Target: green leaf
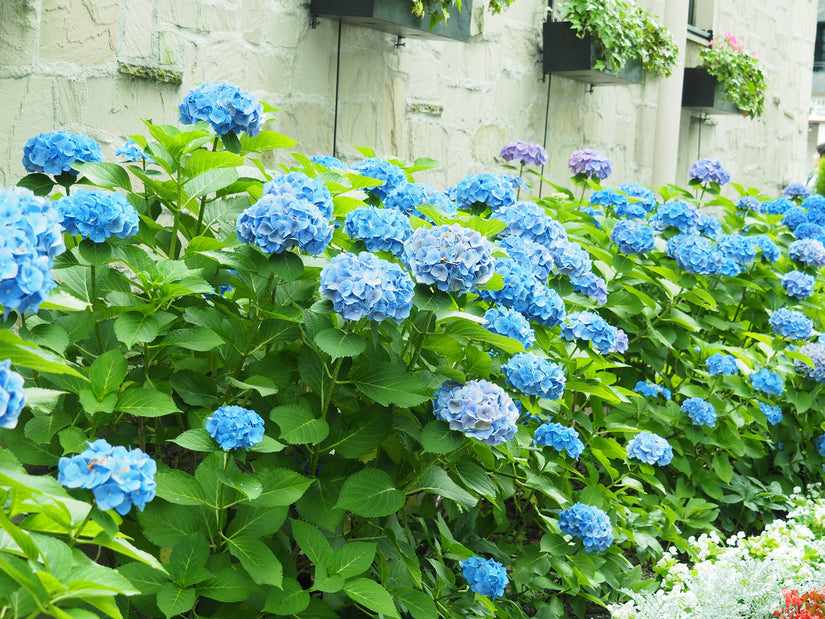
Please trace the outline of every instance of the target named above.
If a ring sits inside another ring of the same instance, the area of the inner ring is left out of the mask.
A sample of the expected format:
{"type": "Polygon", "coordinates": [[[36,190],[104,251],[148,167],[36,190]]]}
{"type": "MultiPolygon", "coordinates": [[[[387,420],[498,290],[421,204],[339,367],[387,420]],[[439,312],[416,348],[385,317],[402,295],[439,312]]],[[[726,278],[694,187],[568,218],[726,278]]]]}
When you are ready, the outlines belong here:
{"type": "Polygon", "coordinates": [[[290,519],[293,537],[298,545],[304,553],[314,565],[327,567],[333,557],[333,550],[327,538],[316,528],[310,524],[302,521],[290,519]]]}
{"type": "Polygon", "coordinates": [[[369,569],[375,558],[377,547],[377,543],[359,542],[347,542],[343,547],[336,550],[331,562],[329,569],[331,574],[337,574],[346,579],[363,573],[369,569]]]}
{"type": "Polygon", "coordinates": [[[228,567],[217,571],[213,576],[199,585],[197,591],[200,596],[226,603],[241,602],[247,600],[253,589],[255,588],[250,578],[244,573],[236,569],[228,567]]]}
{"type": "Polygon", "coordinates": [[[367,517],[376,517],[385,516],[396,512],[404,505],[405,495],[395,487],[393,480],[388,473],[378,469],[363,469],[348,478],[343,484],[338,501],[334,507],[348,510],[357,515],[367,517]]]}
{"type": "Polygon", "coordinates": [[[292,444],[317,444],[323,441],[329,434],[329,425],[324,419],[316,419],[311,411],[299,405],[286,405],[274,408],[271,412],[270,418],[277,423],[281,431],[279,438],[281,442],[292,444]]]}
{"type": "Polygon", "coordinates": [[[195,589],[185,589],[172,582],[166,582],[160,588],[157,593],[157,603],[158,607],[164,614],[168,618],[185,613],[194,607],[197,597],[195,589]]]}
{"type": "Polygon", "coordinates": [[[53,436],[59,431],[72,423],[71,416],[59,410],[52,414],[47,414],[37,413],[31,420],[26,423],[24,431],[26,437],[37,443],[45,444],[50,442],[53,436]]]}
{"type": "Polygon", "coordinates": [[[408,587],[397,587],[393,592],[394,597],[398,599],[407,609],[413,619],[440,619],[434,602],[431,596],[424,592],[408,587]]]}
{"type": "Polygon", "coordinates": [[[268,468],[257,471],[254,476],[262,483],[262,494],[250,503],[256,506],[273,507],[290,506],[303,496],[307,489],[311,485],[313,480],[288,469],[282,468],[268,468]]]}
{"type": "Polygon", "coordinates": [[[384,588],[375,581],[365,578],[358,578],[346,583],[344,587],[345,593],[354,601],[375,612],[400,619],[400,617],[396,609],[391,596],[384,588]]]}
{"type": "MultiPolygon", "coordinates": [[[[137,514],[143,533],[150,542],[161,548],[171,548],[180,537],[199,530],[203,524],[203,510],[197,507],[165,503],[161,501],[152,501],[146,505],[144,511],[137,514]]],[[[214,519],[214,513],[210,514],[214,519]]]]}
{"type": "Polygon", "coordinates": [[[130,388],[120,393],[117,403],[116,410],[138,417],[158,417],[180,411],[179,410],[169,395],[161,392],[135,388],[130,388]]]}
{"type": "Polygon", "coordinates": [[[161,585],[168,581],[168,576],[163,572],[141,563],[133,562],[119,567],[118,571],[125,577],[143,594],[150,594],[156,592],[161,585]]]}
{"type": "Polygon", "coordinates": [[[114,331],[117,338],[130,349],[137,343],[151,343],[159,333],[159,324],[154,315],[145,315],[139,312],[128,312],[117,317],[114,322],[114,331]]]}
{"type": "Polygon", "coordinates": [[[433,453],[440,454],[452,452],[461,447],[464,442],[464,436],[460,432],[452,431],[449,427],[449,423],[439,420],[429,421],[422,431],[421,440],[424,453],[433,453]]]}
{"type": "MultiPolygon", "coordinates": [[[[333,450],[345,458],[353,459],[362,457],[376,449],[390,433],[392,429],[392,414],[385,409],[373,407],[364,411],[364,415],[359,415],[353,425],[347,426],[343,433],[343,438],[328,445],[328,449],[333,450]]],[[[338,436],[337,432],[332,436],[338,436]]]]}
{"type": "Polygon", "coordinates": [[[241,149],[245,152],[257,152],[274,149],[291,148],[298,142],[291,138],[272,131],[260,131],[257,136],[253,137],[244,132],[240,137],[241,149]]]}
{"type": "Polygon", "coordinates": [[[421,479],[419,490],[429,492],[450,499],[467,508],[473,507],[477,504],[478,499],[456,484],[442,468],[439,464],[435,464],[426,470],[421,479]]]}
{"type": "Polygon", "coordinates": [[[524,346],[518,340],[494,333],[488,330],[481,325],[466,318],[456,318],[450,317],[450,322],[445,330],[448,333],[491,345],[496,347],[507,353],[513,354],[519,352],[524,352],[524,346]]]}
{"type": "Polygon", "coordinates": [[[232,153],[236,154],[240,153],[241,149],[241,145],[237,135],[233,131],[229,131],[221,136],[221,140],[226,150],[232,153]]]}
{"type": "Polygon", "coordinates": [[[275,507],[257,507],[249,505],[240,505],[227,530],[227,535],[231,537],[239,535],[258,538],[274,534],[280,529],[285,521],[289,508],[285,506],[275,507]]]}
{"type": "Polygon", "coordinates": [[[281,589],[283,578],[283,570],[280,562],[269,547],[255,537],[239,536],[227,540],[227,546],[231,554],[239,560],[250,577],[258,584],[270,584],[281,589]]]}
{"type": "Polygon", "coordinates": [[[159,470],[155,476],[157,496],[171,503],[181,505],[210,505],[202,486],[196,479],[184,471],[175,469],[159,470]]]}
{"type": "Polygon", "coordinates": [[[209,170],[196,176],[185,183],[183,188],[190,199],[193,199],[213,193],[228,186],[233,182],[239,178],[239,172],[235,167],[228,168],[218,168],[209,170]]]}
{"type": "Polygon", "coordinates": [[[712,464],[712,468],[719,478],[719,479],[725,483],[729,483],[733,477],[734,471],[729,459],[727,455],[722,454],[718,454],[713,457],[712,464]]]}
{"type": "Polygon", "coordinates": [[[229,377],[228,380],[234,385],[244,391],[248,391],[252,390],[258,392],[262,397],[266,397],[277,394],[279,390],[278,386],[270,379],[263,376],[255,375],[246,378],[242,381],[229,377]]]}
{"type": "Polygon", "coordinates": [[[367,343],[365,339],[357,335],[333,328],[320,331],[315,337],[314,341],[317,346],[334,360],[343,357],[353,357],[358,355],[364,351],[367,343]]]}
{"type": "Polygon", "coordinates": [[[131,192],[132,188],[128,172],[118,164],[107,162],[73,162],[72,167],[77,170],[87,179],[97,186],[109,189],[121,188],[131,192]]]}
{"type": "Polygon", "coordinates": [[[0,331],[0,359],[10,359],[12,364],[39,372],[58,374],[68,374],[85,379],[80,373],[71,366],[69,362],[50,352],[30,345],[22,346],[7,341],[7,336],[18,337],[8,331],[0,331]]]}
{"type": "Polygon", "coordinates": [[[463,459],[455,464],[455,471],[459,478],[465,486],[484,496],[494,500],[498,493],[497,487],[485,469],[474,461],[467,459],[463,459]]]}
{"type": "Polygon", "coordinates": [[[170,441],[188,450],[199,452],[210,452],[218,450],[218,445],[205,428],[196,428],[184,432],[174,439],[170,439],[170,441]]]}
{"type": "Polygon", "coordinates": [[[179,539],[173,547],[169,562],[166,567],[172,579],[180,585],[185,587],[193,585],[208,579],[212,574],[204,568],[210,553],[209,544],[203,532],[196,532],[179,539]]]}
{"type": "Polygon", "coordinates": [[[31,173],[18,180],[16,185],[28,189],[38,196],[43,197],[48,196],[51,192],[55,184],[52,178],[46,174],[38,173],[31,173]]]}
{"type": "Polygon", "coordinates": [[[282,583],[282,590],[273,590],[268,594],[263,611],[271,614],[282,616],[292,616],[302,612],[310,605],[310,596],[308,592],[304,590],[295,578],[285,578],[282,583]]]}
{"type": "Polygon", "coordinates": [[[89,376],[92,390],[97,399],[101,400],[108,394],[117,391],[124,381],[127,373],[127,361],[120,350],[116,349],[107,352],[101,355],[93,362],[89,372],[89,376]]]}
{"type": "Polygon", "coordinates": [[[404,367],[385,362],[376,361],[360,367],[351,374],[350,379],[361,392],[378,403],[385,406],[395,405],[403,407],[412,407],[429,400],[432,396],[417,375],[407,371],[404,367]]]}
{"type": "Polygon", "coordinates": [[[175,330],[165,335],[160,344],[164,346],[177,346],[184,349],[202,352],[207,352],[223,344],[224,340],[219,335],[209,328],[201,327],[182,329],[175,330]]]}

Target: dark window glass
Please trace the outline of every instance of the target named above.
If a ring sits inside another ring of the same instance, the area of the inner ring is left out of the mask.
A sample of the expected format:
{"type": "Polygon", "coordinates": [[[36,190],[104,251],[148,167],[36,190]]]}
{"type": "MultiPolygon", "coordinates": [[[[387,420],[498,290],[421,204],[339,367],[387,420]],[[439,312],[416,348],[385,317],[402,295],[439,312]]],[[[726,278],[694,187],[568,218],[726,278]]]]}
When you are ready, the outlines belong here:
{"type": "Polygon", "coordinates": [[[818,22],[815,41],[814,60],[814,71],[822,72],[825,71],[825,22],[818,22]]]}
{"type": "Polygon", "coordinates": [[[688,24],[696,27],[695,14],[695,0],[689,0],[688,17],[688,24]]]}

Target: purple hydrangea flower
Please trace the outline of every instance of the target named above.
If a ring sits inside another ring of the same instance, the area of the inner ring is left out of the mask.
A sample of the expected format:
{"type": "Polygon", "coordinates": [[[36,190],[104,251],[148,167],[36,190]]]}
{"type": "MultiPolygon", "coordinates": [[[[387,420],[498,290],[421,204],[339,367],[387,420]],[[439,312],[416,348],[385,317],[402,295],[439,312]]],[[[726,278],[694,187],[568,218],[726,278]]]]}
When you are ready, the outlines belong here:
{"type": "Polygon", "coordinates": [[[404,185],[408,183],[407,177],[402,169],[395,165],[375,157],[371,157],[363,160],[352,165],[351,169],[363,175],[383,182],[379,185],[364,189],[368,194],[376,196],[383,201],[390,194],[404,185]]]}
{"type": "Polygon", "coordinates": [[[808,356],[813,364],[813,366],[799,360],[794,360],[794,365],[797,372],[808,378],[810,378],[818,382],[825,383],[825,345],[821,342],[814,342],[803,345],[799,350],[800,353],[808,356]]]}
{"type": "Polygon", "coordinates": [[[754,388],[765,393],[774,395],[781,396],[784,391],[784,386],[782,378],[776,374],[769,371],[763,368],[759,371],[750,375],[749,381],[754,388]]]}
{"type": "Polygon", "coordinates": [[[784,197],[791,199],[804,199],[810,197],[812,192],[803,183],[795,182],[786,186],[781,193],[784,197]]]}
{"type": "Polygon", "coordinates": [[[355,321],[365,317],[369,320],[381,323],[387,317],[398,324],[408,317],[411,311],[414,292],[414,284],[410,275],[398,265],[384,260],[368,252],[362,252],[357,255],[350,253],[341,253],[331,259],[321,272],[319,292],[321,296],[332,301],[334,309],[346,320],[355,321]]]}
{"type": "Polygon", "coordinates": [[[560,512],[558,521],[562,534],[569,535],[582,539],[586,552],[601,552],[607,549],[613,542],[612,527],[608,516],[602,509],[578,502],[568,509],[560,512]]]}
{"type": "Polygon", "coordinates": [[[492,446],[505,442],[515,435],[519,411],[510,396],[500,386],[485,380],[472,380],[463,385],[447,381],[434,395],[434,412],[435,416],[449,423],[450,429],[462,431],[466,435],[492,446]]]}
{"type": "Polygon", "coordinates": [[[776,425],[782,421],[783,415],[781,408],[778,406],[771,405],[764,402],[759,402],[760,409],[767,419],[768,422],[772,425],[776,425]]]}
{"type": "Polygon", "coordinates": [[[397,210],[367,206],[361,206],[347,213],[343,230],[350,238],[363,240],[367,248],[370,252],[387,251],[398,257],[403,255],[405,245],[412,234],[409,218],[397,210]]]}
{"type": "Polygon", "coordinates": [[[405,255],[416,281],[426,285],[436,285],[439,290],[455,292],[460,294],[470,291],[473,287],[484,283],[492,277],[493,261],[489,242],[477,232],[456,224],[416,229],[405,248],[405,255]]]}
{"type": "Polygon", "coordinates": [[[484,327],[491,332],[518,340],[527,349],[531,347],[535,342],[535,334],[527,319],[520,313],[514,309],[506,308],[491,308],[485,312],[484,317],[485,322],[484,327]]]}
{"type": "Polygon", "coordinates": [[[813,293],[815,282],[815,278],[798,270],[794,270],[783,275],[781,279],[782,285],[787,295],[797,299],[804,299],[808,297],[813,293]]]}
{"type": "Polygon", "coordinates": [[[709,375],[722,375],[729,376],[737,374],[739,370],[739,368],[734,357],[731,355],[719,353],[716,353],[707,358],[706,365],[709,375]]]}
{"type": "Polygon", "coordinates": [[[633,220],[629,219],[617,221],[610,235],[610,239],[617,244],[620,252],[624,254],[643,254],[654,248],[654,237],[652,228],[646,224],[633,220]]]}
{"type": "Polygon", "coordinates": [[[296,247],[312,255],[322,254],[332,238],[333,227],[316,204],[286,192],[277,194],[267,193],[257,202],[243,211],[238,217],[236,226],[239,241],[256,246],[266,253],[279,254],[286,250],[296,247]]]}
{"type": "Polygon", "coordinates": [[[63,228],[71,235],[79,235],[96,243],[101,243],[112,235],[122,239],[128,238],[137,233],[139,225],[138,213],[122,194],[95,190],[81,190],[60,199],[56,204],[63,228]]]}
{"type": "Polygon", "coordinates": [[[654,230],[661,231],[668,227],[675,227],[684,232],[691,232],[695,230],[699,223],[699,212],[694,204],[678,200],[672,200],[663,204],[659,205],[656,211],[650,219],[649,223],[654,230]]]}
{"type": "Polygon", "coordinates": [[[603,305],[607,302],[608,292],[606,283],[604,279],[592,273],[587,273],[580,277],[570,279],[572,285],[575,291],[587,296],[598,305],[603,305]]]}
{"type": "Polygon", "coordinates": [[[802,312],[782,307],[774,311],[769,320],[769,322],[775,333],[781,337],[792,340],[806,340],[810,338],[813,332],[813,321],[805,316],[802,312]]]}
{"type": "Polygon", "coordinates": [[[11,361],[7,359],[0,363],[0,428],[9,429],[16,428],[19,415],[26,404],[26,397],[24,387],[24,378],[11,369],[11,361]]]}
{"type": "Polygon", "coordinates": [[[502,368],[508,383],[513,387],[528,395],[532,395],[551,400],[557,400],[563,395],[566,379],[563,370],[560,366],[534,354],[525,352],[514,355],[502,368]]]}
{"type": "Polygon", "coordinates": [[[643,381],[638,381],[634,389],[635,392],[646,397],[658,397],[659,395],[663,396],[666,400],[670,400],[672,395],[669,389],[665,387],[647,380],[643,381]]]}
{"type": "Polygon", "coordinates": [[[500,151],[499,156],[506,161],[538,166],[542,166],[546,163],[548,158],[547,151],[540,144],[516,140],[507,143],[500,151]]]}
{"type": "Polygon", "coordinates": [[[230,132],[237,134],[246,133],[253,137],[257,136],[263,125],[263,106],[253,95],[230,83],[209,82],[197,86],[186,95],[178,107],[181,124],[194,124],[200,121],[206,121],[211,125],[217,136],[222,136],[230,132]]]}
{"type": "Polygon", "coordinates": [[[454,198],[460,208],[468,208],[476,203],[482,203],[492,208],[493,212],[516,203],[516,194],[512,177],[490,174],[471,174],[457,184],[454,191],[454,198]]]}
{"type": "Polygon", "coordinates": [[[825,266],[825,246],[821,241],[814,239],[803,239],[792,242],[789,248],[789,257],[793,260],[800,262],[808,266],[812,266],[818,268],[825,266]]]}
{"type": "Polygon", "coordinates": [[[55,131],[40,134],[29,139],[24,146],[23,164],[26,171],[32,173],[40,172],[56,176],[66,172],[76,176],[77,172],[71,168],[71,164],[77,162],[97,162],[103,160],[103,155],[99,145],[96,141],[89,137],[63,131],[55,131]]]}
{"type": "Polygon", "coordinates": [[[538,427],[534,433],[534,439],[537,446],[551,446],[559,452],[564,451],[572,458],[577,461],[584,449],[584,443],[580,440],[578,432],[574,428],[566,427],[558,423],[550,422],[545,422],[538,427]]]}
{"type": "Polygon", "coordinates": [[[673,449],[666,439],[656,434],[645,431],[642,431],[628,442],[627,449],[628,457],[637,459],[643,462],[664,466],[668,465],[673,460],[673,449]]]}
{"type": "Polygon", "coordinates": [[[298,199],[306,200],[316,205],[324,217],[332,220],[334,210],[334,206],[331,194],[324,183],[318,178],[312,178],[302,172],[293,172],[277,176],[263,185],[262,195],[288,195],[298,199]]]}
{"type": "Polygon", "coordinates": [[[714,427],[717,419],[716,413],[712,405],[705,400],[697,397],[685,399],[680,408],[691,420],[696,425],[706,425],[710,427],[714,427]]]}
{"type": "Polygon", "coordinates": [[[509,582],[504,566],[492,559],[485,560],[477,556],[459,562],[463,576],[467,581],[471,590],[475,593],[494,599],[499,596],[503,595],[505,588],[509,582]]]}
{"type": "Polygon", "coordinates": [[[223,450],[228,451],[232,449],[248,449],[263,440],[264,430],[264,420],[254,411],[238,406],[233,405],[218,408],[205,422],[205,427],[210,436],[218,443],[223,450]]]}
{"type": "Polygon", "coordinates": [[[727,184],[730,180],[730,175],[723,167],[720,161],[713,160],[705,158],[694,163],[691,167],[689,173],[691,179],[697,180],[702,184],[716,183],[720,186],[727,184]]]}
{"type": "Polygon", "coordinates": [[[605,180],[612,172],[612,164],[606,156],[597,150],[587,148],[574,152],[569,159],[568,166],[572,174],[576,176],[581,174],[587,177],[594,176],[601,180],[605,180]]]}

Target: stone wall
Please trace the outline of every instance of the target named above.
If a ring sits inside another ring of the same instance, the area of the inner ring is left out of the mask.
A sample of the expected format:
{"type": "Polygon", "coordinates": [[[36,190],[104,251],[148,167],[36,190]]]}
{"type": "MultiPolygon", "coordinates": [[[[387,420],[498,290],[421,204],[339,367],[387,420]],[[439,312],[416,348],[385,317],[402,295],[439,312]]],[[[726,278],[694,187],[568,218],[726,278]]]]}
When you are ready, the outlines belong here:
{"type": "MultiPolygon", "coordinates": [[[[0,91],[5,102],[0,120],[0,183],[11,184],[24,173],[20,159],[25,141],[34,134],[59,128],[95,137],[109,154],[119,147],[127,134],[142,132],[141,118],[176,123],[176,105],[192,86],[206,80],[227,80],[245,88],[282,110],[273,129],[297,138],[301,153],[331,153],[335,141],[344,160],[359,158],[355,146],[372,146],[380,156],[436,158],[444,167],[419,177],[442,187],[454,183],[468,173],[495,169],[495,155],[504,143],[514,138],[545,143],[551,157],[544,174],[559,185],[567,182],[566,160],[572,151],[587,146],[601,149],[614,161],[614,184],[632,180],[651,182],[658,85],[653,78],[640,85],[595,88],[557,76],[544,77],[541,68],[541,25],[545,18],[546,1],[518,0],[500,17],[484,13],[476,0],[470,43],[408,40],[399,48],[393,35],[345,24],[340,29],[340,64],[338,21],[323,19],[312,28],[307,0],[0,0],[0,91]],[[337,134],[334,139],[336,78],[339,72],[337,134]]],[[[702,123],[686,110],[672,137],[679,145],[678,183],[685,183],[688,166],[700,155],[721,159],[739,183],[775,189],[808,175],[806,145],[813,44],[817,9],[815,0],[789,0],[781,5],[734,0],[716,3],[714,29],[734,32],[763,62],[770,89],[765,117],[757,120],[725,116],[702,123]]],[[[638,2],[653,13],[663,14],[665,0],[638,2]]]]}

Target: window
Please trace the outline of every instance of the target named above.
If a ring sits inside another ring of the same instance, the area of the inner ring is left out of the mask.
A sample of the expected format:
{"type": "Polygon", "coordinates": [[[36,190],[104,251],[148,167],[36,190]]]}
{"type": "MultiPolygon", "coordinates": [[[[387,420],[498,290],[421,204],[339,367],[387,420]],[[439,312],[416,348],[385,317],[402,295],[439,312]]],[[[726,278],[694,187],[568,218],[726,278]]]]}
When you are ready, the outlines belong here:
{"type": "Polygon", "coordinates": [[[813,70],[816,72],[825,72],[825,22],[818,22],[817,25],[814,53],[814,65],[813,70]]]}

